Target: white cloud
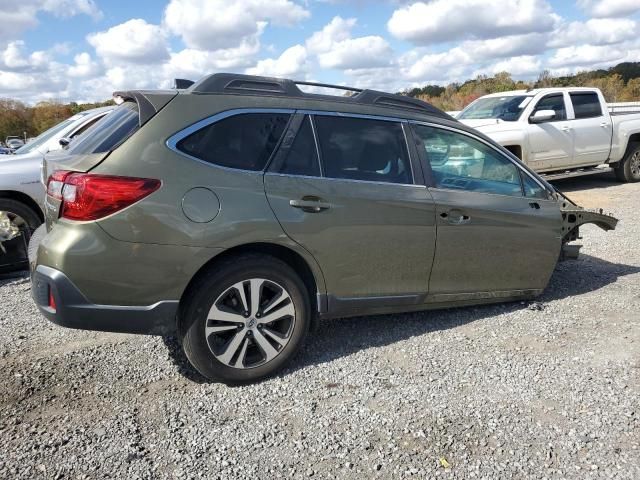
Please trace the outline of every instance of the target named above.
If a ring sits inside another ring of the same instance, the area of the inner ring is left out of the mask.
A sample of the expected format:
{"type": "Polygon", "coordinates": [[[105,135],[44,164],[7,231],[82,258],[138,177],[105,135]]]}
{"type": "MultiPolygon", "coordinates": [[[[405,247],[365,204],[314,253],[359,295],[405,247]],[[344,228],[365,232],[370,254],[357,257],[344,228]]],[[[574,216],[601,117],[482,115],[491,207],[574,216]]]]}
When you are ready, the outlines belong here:
{"type": "Polygon", "coordinates": [[[8,44],[4,51],[0,52],[0,69],[7,71],[18,72],[40,72],[47,69],[50,60],[48,54],[43,51],[37,51],[29,54],[26,50],[24,41],[15,41],[8,44]]]}
{"type": "Polygon", "coordinates": [[[208,0],[171,0],[165,10],[163,21],[169,31],[173,34],[181,37],[188,48],[214,51],[220,49],[232,48],[241,43],[244,38],[258,35],[269,21],[276,25],[291,26],[309,17],[310,13],[301,6],[289,0],[248,0],[244,1],[208,0]]]}
{"type": "Polygon", "coordinates": [[[0,34],[0,46],[5,42],[12,40],[17,40],[22,33],[26,30],[37,26],[38,22],[37,13],[43,11],[49,13],[56,17],[65,18],[83,14],[98,20],[103,15],[93,0],[0,0],[0,19],[1,23],[0,34]]]}
{"type": "Polygon", "coordinates": [[[490,66],[488,70],[493,74],[495,74],[506,71],[515,76],[534,76],[538,74],[543,70],[540,58],[528,55],[521,56],[515,57],[500,61],[490,66]]]}
{"type": "Polygon", "coordinates": [[[626,50],[607,46],[596,46],[588,45],[571,46],[558,49],[548,61],[549,66],[557,68],[588,65],[596,68],[601,65],[624,60],[627,54],[626,50]]]}
{"type": "Polygon", "coordinates": [[[616,17],[620,17],[632,14],[640,10],[640,2],[637,0],[578,0],[577,2],[578,6],[591,15],[599,18],[616,17]]]}
{"type": "Polygon", "coordinates": [[[395,37],[421,45],[437,42],[443,42],[468,38],[484,39],[510,35],[551,31],[559,19],[545,0],[435,0],[428,2],[418,2],[396,9],[387,25],[389,30],[395,37]]]}
{"type": "Polygon", "coordinates": [[[320,53],[329,51],[337,43],[351,38],[351,29],[355,26],[357,21],[355,18],[345,19],[337,15],[326,25],[319,31],[315,32],[307,39],[306,44],[308,51],[312,53],[320,53]]]}
{"type": "Polygon", "coordinates": [[[549,47],[564,47],[584,43],[588,43],[592,45],[606,45],[619,43],[623,41],[637,37],[638,22],[630,19],[620,19],[597,18],[582,22],[570,22],[559,27],[550,38],[549,47]]]}
{"type": "Polygon", "coordinates": [[[460,43],[460,48],[467,53],[477,61],[481,61],[485,59],[502,58],[517,56],[537,54],[544,52],[548,48],[547,43],[550,36],[546,33],[531,33],[529,34],[505,36],[498,38],[483,40],[471,40],[460,43]]]}
{"type": "Polygon", "coordinates": [[[69,67],[68,74],[70,77],[85,78],[90,78],[99,75],[103,72],[103,67],[93,60],[90,54],[86,52],[75,55],[73,65],[69,67]]]}
{"type": "Polygon", "coordinates": [[[123,62],[128,62],[140,64],[152,64],[169,58],[166,39],[163,31],[159,26],[147,23],[144,19],[132,19],[110,28],[103,32],[99,32],[88,35],[87,40],[96,50],[97,55],[101,57],[108,63],[119,64],[123,62]]]}
{"type": "Polygon", "coordinates": [[[304,46],[298,44],[291,47],[286,50],[277,58],[270,58],[259,61],[255,67],[249,68],[245,72],[249,74],[256,75],[284,77],[288,77],[296,79],[305,78],[308,70],[308,59],[307,52],[304,46]]]}
{"type": "Polygon", "coordinates": [[[400,61],[403,66],[401,73],[409,80],[422,81],[451,81],[460,79],[474,62],[474,58],[467,52],[458,46],[448,51],[439,53],[431,53],[419,56],[416,52],[409,52],[401,57],[400,61]]]}
{"type": "Polygon", "coordinates": [[[393,52],[386,39],[376,35],[352,38],[351,33],[356,24],[356,18],[346,19],[336,16],[319,31],[314,32],[306,41],[307,51],[317,55],[318,62],[320,67],[346,70],[353,69],[373,68],[387,66],[393,63],[393,52]]]}

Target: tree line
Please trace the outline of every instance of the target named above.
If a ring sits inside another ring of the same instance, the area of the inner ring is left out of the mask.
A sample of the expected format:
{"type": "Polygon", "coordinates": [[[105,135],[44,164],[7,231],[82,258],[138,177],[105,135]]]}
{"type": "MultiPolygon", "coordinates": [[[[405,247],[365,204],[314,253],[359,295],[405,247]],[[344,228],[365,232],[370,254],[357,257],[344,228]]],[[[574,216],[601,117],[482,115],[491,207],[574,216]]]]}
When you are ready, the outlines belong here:
{"type": "Polygon", "coordinates": [[[0,141],[4,141],[7,136],[12,135],[29,138],[37,136],[53,126],[79,112],[89,109],[113,104],[112,99],[104,102],[79,104],[74,102],[65,104],[54,101],[40,102],[33,106],[29,106],[20,101],[9,99],[0,99],[0,141]]]}
{"type": "Polygon", "coordinates": [[[484,95],[503,91],[550,87],[595,87],[601,89],[607,101],[612,102],[640,101],[640,62],[625,62],[606,70],[587,71],[567,76],[554,76],[548,71],[543,71],[535,81],[514,80],[509,72],[501,72],[491,77],[482,75],[462,83],[452,83],[446,86],[430,85],[420,88],[413,88],[400,93],[421,99],[445,111],[455,111],[460,110],[476,99],[484,95]]]}

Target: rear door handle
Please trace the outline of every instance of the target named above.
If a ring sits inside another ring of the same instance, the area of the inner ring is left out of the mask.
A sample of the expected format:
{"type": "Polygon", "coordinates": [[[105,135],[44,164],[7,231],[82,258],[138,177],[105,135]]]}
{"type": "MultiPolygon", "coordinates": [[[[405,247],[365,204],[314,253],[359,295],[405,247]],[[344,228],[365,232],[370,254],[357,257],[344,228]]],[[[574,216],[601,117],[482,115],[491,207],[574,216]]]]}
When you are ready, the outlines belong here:
{"type": "Polygon", "coordinates": [[[562,131],[565,131],[566,132],[571,130],[571,127],[569,126],[565,126],[561,127],[562,131]]]}
{"type": "Polygon", "coordinates": [[[453,225],[460,225],[465,224],[470,222],[471,217],[458,211],[450,211],[448,212],[444,212],[440,214],[440,217],[446,220],[453,225]]]}
{"type": "Polygon", "coordinates": [[[313,199],[308,197],[304,197],[301,199],[293,199],[289,201],[290,206],[295,208],[299,208],[305,212],[310,213],[318,213],[331,207],[332,206],[328,203],[323,202],[319,199],[313,199]]]}
{"type": "Polygon", "coordinates": [[[532,209],[540,209],[540,206],[538,202],[530,202],[529,205],[532,209]]]}

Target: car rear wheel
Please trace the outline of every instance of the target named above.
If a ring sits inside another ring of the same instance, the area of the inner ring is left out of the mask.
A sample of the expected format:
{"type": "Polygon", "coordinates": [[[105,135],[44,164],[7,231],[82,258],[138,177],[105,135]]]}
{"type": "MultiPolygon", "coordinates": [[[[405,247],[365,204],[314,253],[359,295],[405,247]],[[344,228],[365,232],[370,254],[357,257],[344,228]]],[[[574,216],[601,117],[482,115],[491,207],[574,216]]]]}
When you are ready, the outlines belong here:
{"type": "Polygon", "coordinates": [[[636,182],[640,181],[640,144],[635,144],[630,147],[625,157],[616,168],[615,171],[618,180],[625,182],[636,182]]]}
{"type": "Polygon", "coordinates": [[[288,265],[273,257],[257,255],[246,255],[212,270],[195,285],[190,296],[186,299],[181,319],[185,354],[194,367],[207,378],[229,384],[239,384],[253,382],[271,375],[284,366],[301,346],[308,332],[310,324],[310,309],[308,293],[303,283],[298,276],[288,265]]]}
{"type": "Polygon", "coordinates": [[[0,273],[4,273],[25,268],[28,264],[27,250],[30,237],[34,230],[41,224],[41,220],[36,212],[28,206],[16,200],[5,198],[0,198],[0,273]]]}

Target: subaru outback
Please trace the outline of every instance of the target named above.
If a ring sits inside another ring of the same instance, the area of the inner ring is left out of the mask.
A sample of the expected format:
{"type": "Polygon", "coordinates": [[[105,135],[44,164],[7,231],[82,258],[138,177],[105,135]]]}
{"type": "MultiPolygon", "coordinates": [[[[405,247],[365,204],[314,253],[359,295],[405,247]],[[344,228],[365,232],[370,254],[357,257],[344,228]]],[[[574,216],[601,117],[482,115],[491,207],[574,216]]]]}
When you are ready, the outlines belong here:
{"type": "Polygon", "coordinates": [[[410,311],[533,298],[544,290],[559,258],[576,255],[579,225],[591,222],[608,231],[616,227],[615,217],[579,208],[495,142],[426,103],[399,95],[347,88],[349,95],[305,93],[305,82],[230,74],[213,74],[182,90],[115,92],[118,108],[96,129],[61,155],[45,159],[44,172],[47,183],[45,227],[34,235],[30,251],[33,297],[44,316],[61,326],[83,329],[165,335],[177,333],[190,363],[207,378],[231,384],[251,382],[275,373],[290,360],[318,319],[410,311]]]}

